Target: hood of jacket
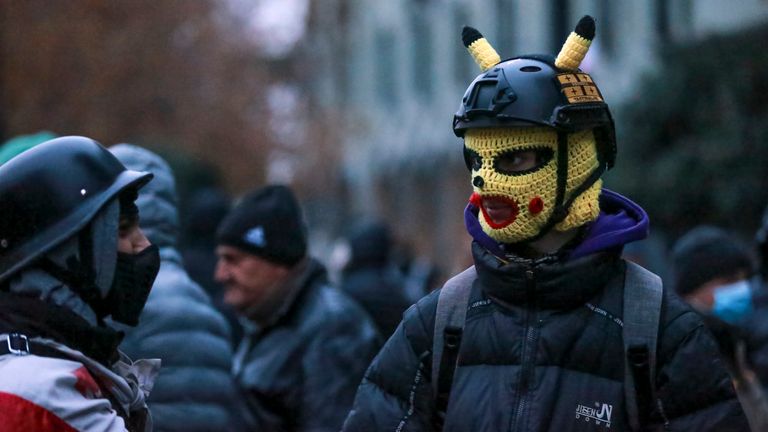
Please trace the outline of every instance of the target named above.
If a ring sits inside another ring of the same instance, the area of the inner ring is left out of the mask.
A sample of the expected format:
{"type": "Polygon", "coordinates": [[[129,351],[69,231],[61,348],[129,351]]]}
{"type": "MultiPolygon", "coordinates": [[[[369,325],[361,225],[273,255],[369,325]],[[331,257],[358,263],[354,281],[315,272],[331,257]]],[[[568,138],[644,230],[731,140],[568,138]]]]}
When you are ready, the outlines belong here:
{"type": "MultiPolygon", "coordinates": [[[[118,201],[114,200],[100,210],[85,229],[89,231],[92,245],[86,249],[90,251],[90,257],[82,257],[83,245],[79,234],[74,235],[45,254],[44,258],[53,265],[74,275],[78,270],[76,263],[85,261],[91,263],[90,269],[93,273],[93,282],[102,297],[106,297],[113,283],[117,257],[119,206],[118,201]]],[[[21,270],[10,279],[8,286],[11,293],[36,298],[45,302],[70,310],[93,326],[101,325],[97,309],[98,305],[90,303],[82,296],[84,287],[74,280],[58,275],[48,266],[43,265],[42,260],[38,260],[27,268],[21,270]]]]}
{"type": "Polygon", "coordinates": [[[170,166],[160,156],[146,149],[130,144],[118,144],[108,149],[129,169],[152,172],[155,176],[152,182],[141,188],[136,204],[139,209],[141,229],[151,242],[160,248],[175,247],[177,241],[179,229],[179,218],[177,208],[177,195],[174,177],[170,166]]]}

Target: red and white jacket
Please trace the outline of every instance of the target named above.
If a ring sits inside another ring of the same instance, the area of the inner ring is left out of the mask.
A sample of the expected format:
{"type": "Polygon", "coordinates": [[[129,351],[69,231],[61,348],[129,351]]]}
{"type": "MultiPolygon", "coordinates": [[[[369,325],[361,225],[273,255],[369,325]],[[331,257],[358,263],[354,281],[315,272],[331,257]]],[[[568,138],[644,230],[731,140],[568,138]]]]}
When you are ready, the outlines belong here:
{"type": "MultiPolygon", "coordinates": [[[[30,355],[0,354],[0,432],[35,431],[67,432],[74,431],[133,431],[138,426],[140,432],[152,431],[152,423],[145,402],[159,368],[159,360],[140,360],[133,363],[121,353],[121,359],[110,369],[81,353],[49,339],[35,338],[29,340],[51,347],[64,354],[68,359],[30,355]]],[[[6,344],[8,334],[0,334],[0,343],[6,344]]]]}

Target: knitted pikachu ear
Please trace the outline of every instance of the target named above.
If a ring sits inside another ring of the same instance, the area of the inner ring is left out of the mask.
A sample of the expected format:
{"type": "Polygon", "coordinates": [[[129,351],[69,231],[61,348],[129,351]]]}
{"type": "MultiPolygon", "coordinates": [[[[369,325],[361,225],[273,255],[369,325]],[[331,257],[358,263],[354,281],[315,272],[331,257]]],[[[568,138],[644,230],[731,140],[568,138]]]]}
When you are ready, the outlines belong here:
{"type": "Polygon", "coordinates": [[[577,24],[575,29],[568,37],[556,59],[555,64],[560,70],[574,71],[578,69],[588,50],[595,35],[595,21],[590,15],[584,15],[577,24]]]}
{"type": "Polygon", "coordinates": [[[475,61],[480,67],[484,72],[501,61],[500,57],[493,47],[490,44],[481,34],[478,30],[468,26],[464,26],[462,32],[462,39],[463,43],[470,53],[475,61]]]}

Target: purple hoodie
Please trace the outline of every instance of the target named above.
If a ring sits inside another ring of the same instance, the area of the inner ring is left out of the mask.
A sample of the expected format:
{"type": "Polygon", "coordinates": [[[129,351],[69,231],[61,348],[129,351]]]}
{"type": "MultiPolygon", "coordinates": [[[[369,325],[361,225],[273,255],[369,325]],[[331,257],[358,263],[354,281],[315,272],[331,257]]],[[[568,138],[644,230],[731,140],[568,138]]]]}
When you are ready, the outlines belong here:
{"type": "MultiPolygon", "coordinates": [[[[624,196],[603,188],[600,198],[600,213],[597,219],[588,225],[586,236],[583,241],[570,252],[567,259],[574,259],[627,244],[647,237],[649,230],[649,222],[647,214],[641,207],[624,196]]],[[[464,213],[465,225],[468,232],[476,242],[498,257],[504,258],[506,254],[500,244],[491,238],[482,230],[478,217],[479,209],[470,203],[465,209],[464,213]]]]}

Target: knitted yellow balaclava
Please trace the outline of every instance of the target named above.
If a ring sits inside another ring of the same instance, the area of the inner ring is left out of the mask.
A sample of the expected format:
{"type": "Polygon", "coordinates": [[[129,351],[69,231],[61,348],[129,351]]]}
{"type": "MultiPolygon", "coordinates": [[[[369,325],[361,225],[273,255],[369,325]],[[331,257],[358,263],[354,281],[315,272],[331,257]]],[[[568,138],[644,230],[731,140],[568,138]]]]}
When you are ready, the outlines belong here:
{"type": "MultiPolygon", "coordinates": [[[[474,193],[471,200],[481,211],[480,223],[485,233],[497,241],[505,243],[515,243],[535,238],[550,219],[554,210],[557,190],[557,162],[558,158],[557,133],[552,128],[488,128],[468,130],[465,136],[465,144],[473,160],[472,173],[474,193]],[[534,150],[538,156],[538,165],[533,169],[520,172],[503,172],[498,169],[501,158],[515,158],[515,152],[534,150]],[[494,220],[493,215],[501,215],[500,219],[494,220]]],[[[565,193],[567,200],[573,192],[598,166],[594,135],[590,130],[568,134],[568,174],[565,193]]],[[[599,179],[574,200],[565,218],[553,227],[559,231],[565,231],[582,225],[595,219],[599,212],[598,198],[602,184],[599,179]]]]}
{"type": "MultiPolygon", "coordinates": [[[[602,172],[594,130],[588,129],[565,133],[552,127],[532,125],[528,127],[479,127],[466,129],[464,136],[465,151],[472,174],[473,193],[470,201],[480,210],[479,221],[484,232],[494,240],[504,243],[519,243],[537,239],[551,230],[565,231],[581,226],[597,218],[600,210],[598,200],[602,184],[598,177],[602,172]],[[521,169],[516,169],[514,165],[523,160],[530,162],[521,169]]],[[[600,97],[589,76],[577,70],[586,53],[593,35],[578,34],[578,30],[571,33],[554,64],[562,72],[573,72],[557,76],[564,94],[572,104],[600,97]]],[[[499,56],[486,40],[475,30],[470,28],[473,33],[467,47],[483,71],[487,70],[499,62],[499,56]]]]}

